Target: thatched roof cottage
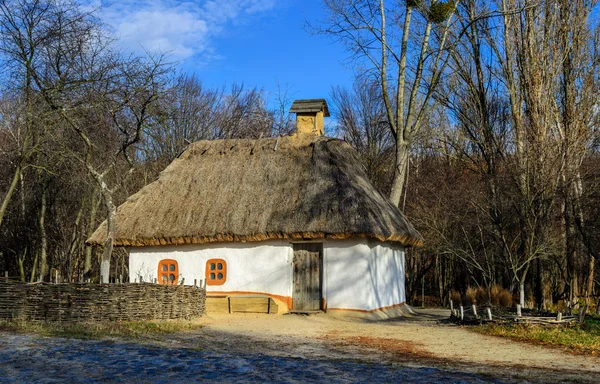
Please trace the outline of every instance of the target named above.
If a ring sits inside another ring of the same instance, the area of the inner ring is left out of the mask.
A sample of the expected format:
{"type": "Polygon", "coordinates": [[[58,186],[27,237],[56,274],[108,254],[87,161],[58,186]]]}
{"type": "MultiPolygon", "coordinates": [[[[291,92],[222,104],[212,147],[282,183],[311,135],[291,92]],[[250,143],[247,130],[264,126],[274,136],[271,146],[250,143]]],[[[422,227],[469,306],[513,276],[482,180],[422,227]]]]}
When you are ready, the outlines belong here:
{"type": "MultiPolygon", "coordinates": [[[[325,100],[295,101],[291,111],[297,114],[298,132],[291,136],[278,138],[201,141],[191,144],[187,150],[161,173],[158,179],[127,199],[117,210],[115,245],[130,248],[130,280],[141,277],[147,282],[157,278],[159,283],[192,282],[196,279],[206,279],[208,294],[267,295],[277,300],[285,310],[347,310],[371,312],[402,306],[405,301],[404,274],[404,248],[421,244],[422,238],[401,212],[369,182],[355,151],[344,141],[323,136],[323,117],[328,115],[325,100]]],[[[106,228],[104,222],[87,242],[99,245],[103,244],[106,228]]]]}

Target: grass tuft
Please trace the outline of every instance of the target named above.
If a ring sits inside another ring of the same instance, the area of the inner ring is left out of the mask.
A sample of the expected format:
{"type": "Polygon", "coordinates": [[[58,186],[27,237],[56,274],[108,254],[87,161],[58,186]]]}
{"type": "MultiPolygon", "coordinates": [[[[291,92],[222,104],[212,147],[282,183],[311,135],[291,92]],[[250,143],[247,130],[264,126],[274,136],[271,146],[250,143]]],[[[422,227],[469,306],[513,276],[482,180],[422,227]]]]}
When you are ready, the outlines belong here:
{"type": "Polygon", "coordinates": [[[595,355],[600,355],[600,316],[587,317],[585,324],[581,326],[577,325],[570,327],[552,327],[536,325],[508,324],[487,324],[473,328],[476,332],[494,336],[506,337],[522,341],[530,342],[536,344],[565,348],[575,353],[595,355]]]}
{"type": "Polygon", "coordinates": [[[153,320],[148,321],[108,322],[55,323],[12,321],[0,321],[0,330],[22,333],[31,333],[44,336],[86,339],[99,339],[109,337],[115,337],[131,339],[151,339],[155,337],[173,333],[201,328],[200,322],[181,320],[153,320]]]}

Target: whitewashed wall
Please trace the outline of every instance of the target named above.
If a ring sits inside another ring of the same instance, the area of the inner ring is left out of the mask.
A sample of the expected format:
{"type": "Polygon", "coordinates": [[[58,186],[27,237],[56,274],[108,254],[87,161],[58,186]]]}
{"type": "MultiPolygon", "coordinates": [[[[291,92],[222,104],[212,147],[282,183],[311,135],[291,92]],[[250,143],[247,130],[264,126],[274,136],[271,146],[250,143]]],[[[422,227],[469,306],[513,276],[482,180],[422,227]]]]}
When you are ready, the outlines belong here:
{"type": "MultiPolygon", "coordinates": [[[[173,259],[178,262],[180,278],[185,278],[185,284],[193,284],[194,279],[204,280],[207,260],[215,258],[227,261],[227,281],[222,285],[206,287],[208,292],[228,292],[232,291],[266,293],[288,297],[292,296],[292,266],[293,248],[289,241],[279,240],[256,243],[222,243],[194,245],[150,247],[135,247],[130,249],[130,278],[132,282],[142,276],[145,281],[153,281],[157,276],[158,263],[164,259],[173,259]]],[[[322,289],[328,308],[368,310],[391,306],[405,302],[404,251],[402,247],[393,247],[387,244],[361,239],[351,240],[328,240],[324,242],[323,280],[322,289]]]]}
{"type": "Polygon", "coordinates": [[[222,285],[207,286],[207,292],[224,291],[235,291],[269,293],[282,296],[291,296],[292,283],[291,256],[291,250],[289,242],[275,241],[267,241],[258,243],[219,243],[195,245],[168,246],[154,247],[134,247],[130,249],[130,282],[142,275],[144,281],[153,281],[157,276],[159,261],[165,259],[173,259],[178,262],[180,277],[185,279],[185,285],[193,284],[194,279],[205,279],[206,262],[210,259],[224,259],[227,264],[227,273],[226,282],[222,285]]]}
{"type": "Polygon", "coordinates": [[[404,303],[406,299],[405,288],[404,259],[404,249],[400,246],[395,247],[377,242],[365,240],[342,240],[340,241],[327,241],[325,250],[324,265],[325,282],[324,291],[328,308],[371,310],[404,303]]]}

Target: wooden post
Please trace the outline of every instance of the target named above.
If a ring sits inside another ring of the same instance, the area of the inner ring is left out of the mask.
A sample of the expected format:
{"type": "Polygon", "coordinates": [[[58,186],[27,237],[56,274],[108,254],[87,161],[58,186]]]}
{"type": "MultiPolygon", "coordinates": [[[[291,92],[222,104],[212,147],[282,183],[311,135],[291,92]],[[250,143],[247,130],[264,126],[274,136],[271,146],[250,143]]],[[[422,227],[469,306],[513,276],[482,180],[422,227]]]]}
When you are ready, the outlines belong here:
{"type": "Polygon", "coordinates": [[[103,280],[103,275],[100,275],[100,279],[99,283],[102,284],[103,280]]]}
{"type": "Polygon", "coordinates": [[[492,316],[491,309],[488,307],[487,309],[488,319],[491,320],[492,320],[492,316]]]}
{"type": "Polygon", "coordinates": [[[473,303],[472,308],[473,312],[475,317],[477,317],[477,312],[475,303],[474,305],[473,303]]]}
{"type": "Polygon", "coordinates": [[[462,322],[464,319],[464,309],[462,305],[460,307],[460,318],[462,322]]]}
{"type": "Polygon", "coordinates": [[[521,308],[520,304],[517,304],[517,316],[520,317],[522,316],[521,308]]]}
{"type": "Polygon", "coordinates": [[[143,283],[143,278],[144,277],[140,276],[140,283],[143,283]]]}
{"type": "Polygon", "coordinates": [[[119,276],[119,280],[122,285],[124,283],[121,273],[119,276]]]}
{"type": "Polygon", "coordinates": [[[204,284],[203,287],[205,291],[206,289],[206,279],[204,279],[204,284]]]}
{"type": "Polygon", "coordinates": [[[8,271],[5,271],[4,273],[5,281],[8,282],[8,271]]]}
{"type": "Polygon", "coordinates": [[[562,314],[563,313],[559,312],[557,314],[556,320],[558,321],[562,321],[562,314]]]}
{"type": "Polygon", "coordinates": [[[157,278],[154,278],[154,284],[157,284],[158,280],[157,278]]]}
{"type": "Polygon", "coordinates": [[[181,284],[179,285],[183,286],[185,281],[185,278],[182,278],[181,280],[181,284]]]}
{"type": "Polygon", "coordinates": [[[194,279],[194,288],[198,287],[197,286],[197,279],[194,279]]]}
{"type": "Polygon", "coordinates": [[[451,298],[450,301],[450,306],[451,312],[452,314],[454,313],[453,302],[451,298]]]}
{"type": "Polygon", "coordinates": [[[137,278],[134,278],[134,283],[137,283],[137,278]]]}

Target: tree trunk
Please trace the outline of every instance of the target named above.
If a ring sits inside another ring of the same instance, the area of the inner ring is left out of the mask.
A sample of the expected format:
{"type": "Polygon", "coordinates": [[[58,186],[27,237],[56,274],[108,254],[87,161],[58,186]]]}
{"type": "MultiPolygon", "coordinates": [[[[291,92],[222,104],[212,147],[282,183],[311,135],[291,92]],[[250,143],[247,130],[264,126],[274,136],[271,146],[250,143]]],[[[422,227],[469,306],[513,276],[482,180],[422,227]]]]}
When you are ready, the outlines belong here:
{"type": "Polygon", "coordinates": [[[408,167],[409,151],[408,144],[403,139],[399,138],[396,145],[396,159],[392,189],[390,195],[390,199],[392,203],[399,207],[401,202],[404,190],[408,167]]]}
{"type": "Polygon", "coordinates": [[[22,256],[18,260],[19,272],[20,276],[20,280],[21,282],[25,282],[25,273],[24,264],[28,250],[28,246],[27,248],[26,246],[22,256]]]}
{"type": "Polygon", "coordinates": [[[40,247],[39,274],[39,280],[43,281],[46,275],[47,271],[47,236],[45,228],[45,217],[47,205],[46,196],[46,191],[44,190],[41,197],[41,206],[40,211],[39,224],[41,243],[40,247]]]}
{"type": "Polygon", "coordinates": [[[20,179],[22,171],[21,165],[18,165],[16,169],[12,180],[8,190],[0,207],[0,227],[1,227],[8,205],[15,191],[20,179]]]}
{"type": "Polygon", "coordinates": [[[38,260],[39,252],[36,252],[34,259],[29,282],[33,283],[34,282],[35,282],[36,273],[38,266],[38,260]]]}
{"type": "MultiPolygon", "coordinates": [[[[88,229],[87,238],[92,237],[91,236],[95,230],[96,218],[97,210],[101,202],[101,197],[96,194],[96,190],[92,195],[88,229]]],[[[85,252],[85,256],[83,276],[85,281],[89,280],[92,267],[92,246],[86,246],[85,252]]]]}
{"type": "Polygon", "coordinates": [[[114,241],[115,224],[116,214],[116,206],[114,205],[112,193],[104,186],[102,192],[107,212],[107,236],[104,245],[100,268],[101,280],[102,283],[108,283],[110,276],[110,266],[114,241]]]}

